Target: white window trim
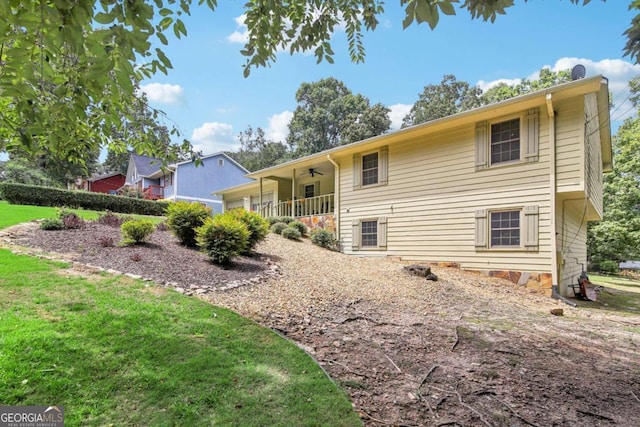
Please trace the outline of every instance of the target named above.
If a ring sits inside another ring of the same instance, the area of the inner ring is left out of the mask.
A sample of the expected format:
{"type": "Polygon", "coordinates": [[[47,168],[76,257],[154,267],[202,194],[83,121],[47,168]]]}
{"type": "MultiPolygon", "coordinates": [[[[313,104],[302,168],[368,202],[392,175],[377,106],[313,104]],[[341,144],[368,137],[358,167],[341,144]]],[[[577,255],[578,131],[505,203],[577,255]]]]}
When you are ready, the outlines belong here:
{"type": "Polygon", "coordinates": [[[488,121],[488,131],[487,150],[488,148],[487,159],[489,168],[493,168],[503,166],[522,163],[523,159],[524,133],[524,113],[520,113],[488,121]],[[491,129],[492,125],[503,123],[516,119],[519,119],[519,158],[513,160],[494,163],[491,162],[492,152],[491,129]]]}
{"type": "Polygon", "coordinates": [[[540,142],[539,133],[540,117],[538,108],[534,108],[514,114],[508,115],[493,119],[476,123],[475,132],[475,165],[476,171],[484,170],[536,162],[539,160],[539,148],[540,142]],[[491,125],[509,121],[517,118],[520,120],[520,159],[494,163],[491,162],[491,125]]]}
{"type": "Polygon", "coordinates": [[[368,218],[354,219],[352,223],[352,251],[385,251],[387,248],[387,244],[388,222],[387,217],[374,217],[368,218]],[[377,246],[362,246],[361,242],[362,240],[362,222],[377,221],[377,246]]]}
{"type": "Polygon", "coordinates": [[[521,250],[523,247],[523,212],[522,208],[514,208],[510,209],[493,209],[488,211],[487,219],[488,223],[488,241],[489,249],[498,250],[513,250],[511,249],[521,250]],[[518,226],[519,240],[520,243],[517,245],[493,245],[491,241],[492,241],[492,231],[491,220],[492,214],[497,213],[505,213],[508,212],[518,212],[519,220],[518,226]]]}
{"type": "Polygon", "coordinates": [[[375,150],[371,150],[356,154],[353,159],[353,189],[356,190],[371,188],[387,185],[388,181],[388,146],[384,146],[375,150]],[[363,157],[374,153],[378,153],[378,181],[375,183],[363,185],[363,157]]]}
{"type": "Polygon", "coordinates": [[[475,249],[478,253],[480,251],[507,252],[538,252],[539,248],[539,205],[527,205],[525,206],[515,206],[476,210],[475,215],[475,249]],[[519,221],[520,245],[516,246],[495,246],[491,245],[491,214],[499,212],[507,212],[510,211],[519,211],[519,221]]]}

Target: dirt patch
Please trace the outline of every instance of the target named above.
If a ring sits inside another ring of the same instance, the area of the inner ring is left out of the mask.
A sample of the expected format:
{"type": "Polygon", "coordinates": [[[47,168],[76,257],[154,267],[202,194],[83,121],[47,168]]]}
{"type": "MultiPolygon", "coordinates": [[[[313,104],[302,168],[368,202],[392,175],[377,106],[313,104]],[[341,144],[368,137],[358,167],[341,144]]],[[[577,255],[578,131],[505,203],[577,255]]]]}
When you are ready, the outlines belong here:
{"type": "Polygon", "coordinates": [[[332,378],[346,390],[366,425],[475,426],[636,426],[640,409],[640,316],[573,308],[529,292],[506,281],[452,269],[432,269],[439,279],[436,283],[404,273],[402,263],[381,259],[360,258],[324,251],[306,242],[292,242],[272,234],[258,248],[259,255],[239,260],[234,269],[224,270],[211,265],[197,252],[180,247],[168,232],[155,232],[150,245],[134,248],[98,248],[95,236],[108,230],[44,232],[30,227],[14,233],[9,241],[66,254],[69,259],[154,279],[170,287],[210,286],[201,295],[216,304],[229,307],[274,329],[299,344],[325,368],[332,378]],[[140,252],[143,261],[131,261],[129,251],[140,252]],[[564,316],[550,315],[552,308],[563,308],[564,316]],[[233,288],[224,287],[229,283],[243,283],[233,288]]]}

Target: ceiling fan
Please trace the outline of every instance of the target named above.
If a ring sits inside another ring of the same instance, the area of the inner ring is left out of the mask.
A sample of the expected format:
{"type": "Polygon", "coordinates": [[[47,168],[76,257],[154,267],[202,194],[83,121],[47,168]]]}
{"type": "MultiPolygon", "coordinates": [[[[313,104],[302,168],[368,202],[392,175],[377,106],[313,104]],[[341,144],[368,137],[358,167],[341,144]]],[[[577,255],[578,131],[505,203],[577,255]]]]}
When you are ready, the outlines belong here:
{"type": "Polygon", "coordinates": [[[319,171],[314,168],[309,168],[308,171],[300,175],[309,175],[312,177],[314,177],[316,175],[324,175],[323,173],[319,171]]]}

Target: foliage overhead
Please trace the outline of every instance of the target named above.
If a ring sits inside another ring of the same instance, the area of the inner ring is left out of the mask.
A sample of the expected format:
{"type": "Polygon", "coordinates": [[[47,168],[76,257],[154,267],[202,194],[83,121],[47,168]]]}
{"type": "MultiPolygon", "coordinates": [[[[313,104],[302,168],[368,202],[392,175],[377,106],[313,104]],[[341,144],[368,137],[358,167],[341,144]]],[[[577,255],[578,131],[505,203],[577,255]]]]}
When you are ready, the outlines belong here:
{"type": "MultiPolygon", "coordinates": [[[[160,46],[168,45],[170,35],[180,38],[187,35],[184,19],[196,4],[216,11],[217,0],[86,0],[12,0],[0,2],[0,106],[0,129],[0,151],[14,152],[19,150],[35,157],[47,149],[52,156],[74,163],[84,164],[86,154],[108,146],[124,152],[123,144],[113,140],[113,132],[123,132],[132,115],[127,108],[134,101],[136,84],[159,71],[166,73],[173,65],[160,46]]],[[[376,28],[384,9],[382,0],[293,0],[278,2],[267,0],[252,0],[244,3],[248,39],[241,53],[246,57],[244,73],[247,77],[254,68],[268,66],[275,61],[277,52],[284,50],[291,53],[312,51],[318,61],[333,62],[332,34],[339,27],[346,32],[351,60],[357,62],[364,61],[363,33],[376,28]]],[[[424,23],[435,29],[441,15],[456,15],[455,5],[473,18],[492,22],[515,3],[511,0],[400,0],[405,10],[404,27],[424,23]]],[[[623,51],[637,62],[640,58],[640,17],[636,16],[625,33],[628,41],[623,51]]],[[[143,139],[131,143],[136,152],[154,157],[163,157],[154,140],[143,139]]],[[[634,0],[628,7],[632,10],[640,10],[640,1],[634,0]]],[[[574,4],[587,5],[591,0],[569,0],[574,4]]],[[[182,141],[182,150],[191,150],[188,141],[182,141]]],[[[180,134],[174,127],[170,133],[180,134]]]]}
{"type": "MultiPolygon", "coordinates": [[[[0,96],[8,106],[0,111],[0,125],[9,135],[0,140],[0,150],[9,152],[22,151],[33,157],[42,153],[45,148],[56,158],[84,164],[86,153],[96,151],[100,148],[113,145],[112,130],[123,130],[131,115],[126,113],[135,96],[135,85],[141,78],[150,76],[158,70],[165,72],[172,64],[159,48],[152,49],[152,42],[168,43],[166,32],[172,29],[176,37],[186,36],[186,29],[180,17],[188,12],[192,0],[157,0],[151,5],[142,0],[108,0],[79,2],[75,0],[16,0],[0,2],[0,96]]],[[[152,140],[145,139],[133,141],[136,151],[160,157],[152,140]]],[[[212,10],[216,4],[211,0],[206,1],[212,10]]]]}
{"type": "Polygon", "coordinates": [[[388,114],[390,110],[379,103],[371,107],[369,99],[359,94],[353,94],[344,83],[334,78],[327,78],[311,83],[303,83],[295,94],[298,105],[294,111],[289,127],[289,133],[287,140],[294,157],[300,157],[371,137],[382,134],[388,130],[391,124],[388,114]]]}

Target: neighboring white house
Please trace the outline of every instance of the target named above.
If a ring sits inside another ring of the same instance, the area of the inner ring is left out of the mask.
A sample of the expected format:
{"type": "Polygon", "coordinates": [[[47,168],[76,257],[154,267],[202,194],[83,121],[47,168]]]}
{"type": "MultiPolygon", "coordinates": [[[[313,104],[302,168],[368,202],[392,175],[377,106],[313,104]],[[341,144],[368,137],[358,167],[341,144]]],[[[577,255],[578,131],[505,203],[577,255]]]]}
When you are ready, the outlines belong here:
{"type": "Polygon", "coordinates": [[[240,206],[269,215],[292,215],[311,225],[334,229],[347,255],[391,257],[427,262],[441,262],[506,278],[550,295],[552,286],[558,286],[561,294],[567,295],[568,285],[575,282],[587,258],[586,237],[587,222],[601,220],[603,212],[602,184],[603,173],[612,170],[608,83],[604,77],[598,76],[567,83],[440,119],[329,150],[249,174],[255,181],[220,191],[228,208],[240,206]]]}

